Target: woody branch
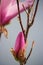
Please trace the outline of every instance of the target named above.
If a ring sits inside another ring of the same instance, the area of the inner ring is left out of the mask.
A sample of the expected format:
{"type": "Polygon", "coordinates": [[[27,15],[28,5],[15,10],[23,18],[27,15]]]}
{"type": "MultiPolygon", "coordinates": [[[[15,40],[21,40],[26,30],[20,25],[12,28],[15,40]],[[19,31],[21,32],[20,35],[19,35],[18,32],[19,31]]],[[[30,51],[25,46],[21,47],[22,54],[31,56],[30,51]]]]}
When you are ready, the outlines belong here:
{"type": "MultiPolygon", "coordinates": [[[[25,33],[26,31],[25,36],[25,42],[26,42],[28,34],[29,28],[30,27],[28,27],[30,23],[29,22],[29,16],[33,6],[29,8],[28,6],[28,13],[26,10],[25,6],[22,4],[23,7],[25,12],[26,12],[27,16],[27,27],[25,33]]],[[[35,3],[35,0],[34,1],[35,3]]],[[[33,4],[34,6],[34,3],[33,4]]]]}
{"type": "MultiPolygon", "coordinates": [[[[32,25],[33,25],[36,14],[38,8],[39,0],[37,0],[37,1],[36,5],[35,10],[32,21],[33,22],[29,23],[27,30],[27,32],[32,25]]],[[[25,65],[30,56],[31,55],[34,44],[34,40],[32,43],[32,46],[28,55],[25,61],[25,65]]],[[[28,36],[28,31],[27,34],[28,36]]]]}
{"type": "Polygon", "coordinates": [[[25,31],[23,27],[21,17],[19,7],[19,0],[17,0],[17,4],[18,10],[19,19],[21,28],[23,32],[25,38],[25,31]]]}
{"type": "MultiPolygon", "coordinates": [[[[30,28],[29,27],[30,22],[29,19],[30,16],[29,16],[31,12],[33,6],[34,6],[34,2],[32,7],[29,8],[28,6],[27,18],[27,24],[26,33],[25,37],[27,41],[27,39],[28,33],[30,28]]],[[[34,1],[35,3],[35,0],[34,1]]]]}
{"type": "Polygon", "coordinates": [[[39,1],[40,0],[37,0],[37,1],[34,14],[32,21],[29,25],[29,28],[33,25],[35,17],[37,12],[39,1]]]}
{"type": "MultiPolygon", "coordinates": [[[[17,4],[19,17],[20,24],[25,38],[25,42],[26,42],[28,34],[29,28],[33,25],[36,14],[38,8],[39,0],[37,0],[37,1],[36,5],[35,10],[32,21],[33,22],[29,23],[29,17],[30,9],[28,7],[28,14],[25,8],[24,9],[27,14],[27,24],[26,35],[22,24],[20,13],[19,6],[19,1],[17,0],[17,4]]],[[[34,44],[34,40],[32,43],[32,46],[28,55],[25,61],[24,62],[25,65],[26,63],[32,52],[32,51],[34,44]]],[[[24,6],[23,5],[23,7],[24,7],[24,6]]],[[[22,65],[23,65],[23,64],[22,63],[22,65]]]]}
{"type": "MultiPolygon", "coordinates": [[[[29,21],[29,15],[31,10],[32,9],[28,8],[28,14],[27,12],[24,6],[23,4],[23,7],[27,15],[27,25],[25,38],[25,42],[26,42],[28,34],[28,32],[31,26],[33,25],[35,17],[37,12],[39,1],[40,0],[37,0],[37,1],[36,5],[35,10],[32,21],[31,22],[30,24],[29,21]]],[[[34,40],[32,43],[32,46],[28,55],[24,63],[25,65],[32,52],[34,44],[34,40]]],[[[34,1],[35,1],[36,0],[34,0],[34,1]]]]}

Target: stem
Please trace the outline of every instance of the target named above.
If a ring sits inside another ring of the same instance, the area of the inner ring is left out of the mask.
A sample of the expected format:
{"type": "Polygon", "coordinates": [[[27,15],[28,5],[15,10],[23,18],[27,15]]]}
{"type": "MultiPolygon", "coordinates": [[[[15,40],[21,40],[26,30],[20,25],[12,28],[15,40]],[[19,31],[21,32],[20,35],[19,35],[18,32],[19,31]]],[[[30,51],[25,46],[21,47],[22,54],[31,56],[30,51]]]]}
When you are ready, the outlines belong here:
{"type": "Polygon", "coordinates": [[[0,39],[1,37],[1,32],[0,34],[0,39]]]}
{"type": "Polygon", "coordinates": [[[19,65],[23,65],[25,64],[21,64],[19,65]]]}
{"type": "Polygon", "coordinates": [[[0,26],[0,37],[1,39],[2,30],[2,26],[0,26]]]}
{"type": "Polygon", "coordinates": [[[22,4],[23,7],[25,12],[26,12],[27,15],[29,15],[26,10],[25,6],[22,4]]]}
{"type": "Polygon", "coordinates": [[[26,31],[25,42],[27,39],[29,28],[28,27],[29,23],[29,19],[30,9],[28,7],[28,11],[27,20],[27,26],[26,31]]]}
{"type": "MultiPolygon", "coordinates": [[[[19,1],[17,0],[18,14],[19,14],[20,25],[23,32],[25,40],[25,43],[27,39],[27,36],[28,36],[28,31],[29,31],[29,29],[33,24],[34,23],[34,20],[36,15],[37,9],[38,9],[39,0],[37,0],[36,7],[35,7],[35,12],[34,12],[33,18],[31,23],[29,23],[29,15],[27,15],[27,28],[26,28],[26,35],[22,24],[22,25],[21,16],[20,16],[20,10],[19,10],[19,1]]],[[[20,63],[20,65],[25,65],[27,63],[27,60],[29,59],[30,56],[30,57],[33,49],[34,42],[32,43],[32,47],[31,47],[30,51],[25,61],[24,61],[24,63],[23,63],[22,64],[20,63]]],[[[30,14],[30,9],[28,8],[28,12],[30,14]]],[[[25,10],[25,11],[27,11],[25,10]]],[[[27,13],[27,12],[26,12],[27,13]]]]}
{"type": "Polygon", "coordinates": [[[20,63],[20,65],[24,65],[24,63],[20,63]]]}
{"type": "MultiPolygon", "coordinates": [[[[28,32],[28,29],[30,28],[31,25],[32,27],[35,17],[36,13],[38,8],[39,0],[37,0],[37,2],[36,6],[35,11],[32,22],[31,22],[30,26],[29,25],[27,30],[28,32]]],[[[32,52],[34,43],[33,41],[32,46],[28,55],[26,59],[24,64],[26,64],[26,63],[30,56],[32,52]]],[[[27,32],[26,34],[28,34],[27,32]]]]}
{"type": "Polygon", "coordinates": [[[34,40],[32,43],[32,46],[28,55],[25,61],[24,62],[25,65],[27,61],[30,57],[34,46],[34,40]]]}
{"type": "Polygon", "coordinates": [[[25,41],[26,43],[28,32],[28,28],[29,20],[30,8],[28,8],[28,13],[26,10],[23,4],[22,5],[27,15],[27,26],[25,36],[25,41]]]}
{"type": "MultiPolygon", "coordinates": [[[[28,32],[29,31],[29,24],[31,24],[29,23],[29,15],[31,11],[31,9],[33,6],[32,7],[28,8],[28,14],[27,11],[25,10],[27,15],[27,28],[26,29],[25,41],[27,40],[28,32]]],[[[35,0],[34,1],[35,2],[35,0]]],[[[33,4],[34,5],[34,3],[33,4]]],[[[25,9],[25,8],[24,9],[25,9]]]]}
{"type": "Polygon", "coordinates": [[[19,7],[19,1],[17,0],[17,3],[18,11],[20,23],[21,28],[23,32],[25,38],[25,32],[22,24],[20,12],[19,7]]]}
{"type": "Polygon", "coordinates": [[[33,24],[34,22],[35,17],[37,12],[39,1],[40,0],[37,0],[37,3],[35,9],[34,15],[32,21],[29,25],[28,27],[30,28],[33,24]]]}

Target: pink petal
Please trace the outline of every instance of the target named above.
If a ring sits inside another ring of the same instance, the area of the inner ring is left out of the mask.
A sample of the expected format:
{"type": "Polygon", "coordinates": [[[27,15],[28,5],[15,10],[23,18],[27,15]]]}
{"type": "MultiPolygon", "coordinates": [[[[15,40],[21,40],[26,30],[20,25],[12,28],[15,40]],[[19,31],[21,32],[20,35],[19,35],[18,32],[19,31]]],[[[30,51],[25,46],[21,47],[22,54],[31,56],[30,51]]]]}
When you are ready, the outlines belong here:
{"type": "Polygon", "coordinates": [[[1,6],[3,10],[8,6],[10,2],[15,2],[17,0],[1,0],[1,6]]]}
{"type": "MultiPolygon", "coordinates": [[[[3,10],[2,14],[4,14],[4,16],[2,16],[3,25],[7,23],[8,21],[9,23],[9,19],[10,20],[16,16],[17,16],[18,12],[17,3],[12,1],[11,1],[9,5],[7,5],[7,7],[3,10]]],[[[29,7],[33,5],[34,0],[25,0],[24,2],[20,2],[19,9],[20,7],[20,12],[23,12],[24,10],[23,6],[21,5],[24,4],[24,6],[27,10],[28,6],[29,6],[29,7]]]]}
{"type": "Polygon", "coordinates": [[[30,6],[33,5],[34,0],[26,0],[30,6]]]}
{"type": "Polygon", "coordinates": [[[3,11],[5,11],[6,8],[11,2],[13,3],[17,1],[15,0],[1,0],[0,7],[0,25],[3,25],[8,23],[9,21],[6,20],[5,22],[5,19],[3,23],[3,19],[6,18],[6,13],[5,12],[3,14],[3,11]]]}
{"type": "Polygon", "coordinates": [[[0,25],[1,23],[1,3],[0,5],[0,25]]]}
{"type": "Polygon", "coordinates": [[[20,49],[25,49],[25,42],[23,32],[20,32],[17,37],[16,40],[14,47],[14,50],[17,54],[18,53],[20,49]]]}
{"type": "Polygon", "coordinates": [[[5,8],[7,7],[11,0],[1,0],[0,7],[0,24],[1,26],[3,22],[2,19],[4,18],[2,18],[4,14],[2,13],[5,8]]]}

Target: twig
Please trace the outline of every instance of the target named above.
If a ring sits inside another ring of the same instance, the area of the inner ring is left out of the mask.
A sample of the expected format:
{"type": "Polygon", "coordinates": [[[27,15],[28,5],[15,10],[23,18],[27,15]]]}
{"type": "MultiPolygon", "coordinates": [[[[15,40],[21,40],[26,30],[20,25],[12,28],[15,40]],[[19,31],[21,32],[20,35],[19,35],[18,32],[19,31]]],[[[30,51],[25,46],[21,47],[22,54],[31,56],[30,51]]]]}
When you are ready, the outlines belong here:
{"type": "MultiPolygon", "coordinates": [[[[31,25],[32,27],[34,20],[37,10],[39,2],[39,0],[37,0],[37,2],[34,15],[33,18],[33,19],[30,25],[29,24],[27,31],[30,27],[31,25]]],[[[25,61],[25,65],[32,52],[34,42],[33,41],[32,46],[28,55],[25,61]]],[[[28,34],[28,33],[27,32],[27,34],[28,34]]]]}
{"type": "MultiPolygon", "coordinates": [[[[28,34],[29,28],[29,17],[31,10],[33,6],[32,4],[32,7],[29,8],[28,6],[28,14],[26,10],[27,16],[27,26],[26,31],[25,40],[26,42],[28,34]]],[[[35,0],[34,1],[35,3],[35,0]]],[[[33,4],[34,4],[34,3],[33,2],[33,4]]],[[[24,9],[25,9],[25,8],[24,7],[24,9]]]]}
{"type": "MultiPolygon", "coordinates": [[[[29,16],[27,16],[27,28],[26,35],[26,39],[27,39],[29,28],[33,25],[36,14],[38,8],[39,0],[37,0],[37,1],[36,5],[35,10],[32,21],[33,22],[29,23],[29,16]]],[[[28,12],[29,14],[29,9],[28,12]]]]}
{"type": "Polygon", "coordinates": [[[20,63],[20,65],[24,65],[24,63],[20,63]]]}
{"type": "Polygon", "coordinates": [[[25,31],[23,27],[20,14],[19,5],[19,1],[17,0],[17,3],[18,11],[20,23],[21,28],[23,32],[25,38],[25,31]]]}
{"type": "Polygon", "coordinates": [[[31,55],[34,45],[34,40],[32,43],[32,46],[28,55],[25,61],[24,62],[25,65],[28,59],[31,55]]]}
{"type": "Polygon", "coordinates": [[[0,37],[1,39],[2,30],[2,26],[0,26],[0,37]]]}
{"type": "Polygon", "coordinates": [[[23,7],[25,12],[26,12],[27,15],[29,15],[29,14],[26,10],[25,6],[22,4],[23,7]]]}
{"type": "Polygon", "coordinates": [[[29,18],[30,10],[28,6],[28,13],[26,10],[23,4],[22,5],[27,15],[27,26],[25,36],[25,41],[26,43],[28,32],[28,31],[27,28],[28,30],[29,18]]]}
{"type": "Polygon", "coordinates": [[[28,29],[29,20],[30,8],[28,6],[28,13],[26,10],[23,4],[21,5],[23,6],[25,13],[26,11],[27,17],[27,26],[25,34],[25,41],[26,43],[28,32],[27,28],[28,29]]]}
{"type": "Polygon", "coordinates": [[[27,20],[27,26],[26,30],[25,41],[27,40],[27,39],[29,28],[28,29],[29,19],[30,9],[28,7],[28,11],[27,20]]]}
{"type": "Polygon", "coordinates": [[[1,32],[0,34],[0,39],[1,37],[1,32]]]}
{"type": "MultiPolygon", "coordinates": [[[[29,21],[30,23],[29,18],[29,17],[31,10],[34,4],[34,2],[32,6],[32,7],[28,8],[27,20],[27,24],[26,33],[25,40],[27,40],[28,33],[29,29],[29,23],[30,25],[29,21]]],[[[35,0],[34,1],[35,3],[35,0]]]]}
{"type": "Polygon", "coordinates": [[[29,25],[28,27],[30,28],[32,26],[34,22],[35,17],[37,12],[39,1],[40,0],[37,0],[37,2],[34,14],[32,21],[29,25]]]}
{"type": "MultiPolygon", "coordinates": [[[[25,33],[22,23],[20,14],[19,5],[19,1],[17,0],[18,13],[19,15],[20,25],[22,29],[24,35],[25,41],[26,42],[28,34],[29,28],[33,25],[36,14],[38,8],[39,0],[37,0],[37,1],[36,5],[35,10],[32,21],[33,22],[29,23],[29,15],[27,15],[27,23],[26,34],[25,33]]],[[[25,65],[32,52],[34,43],[33,41],[32,46],[28,55],[25,61],[24,62],[25,65]]],[[[28,7],[28,12],[30,15],[30,9],[28,7]]],[[[24,7],[24,9],[27,14],[27,11],[25,9],[24,7]]],[[[22,65],[24,64],[19,64],[22,65]]]]}

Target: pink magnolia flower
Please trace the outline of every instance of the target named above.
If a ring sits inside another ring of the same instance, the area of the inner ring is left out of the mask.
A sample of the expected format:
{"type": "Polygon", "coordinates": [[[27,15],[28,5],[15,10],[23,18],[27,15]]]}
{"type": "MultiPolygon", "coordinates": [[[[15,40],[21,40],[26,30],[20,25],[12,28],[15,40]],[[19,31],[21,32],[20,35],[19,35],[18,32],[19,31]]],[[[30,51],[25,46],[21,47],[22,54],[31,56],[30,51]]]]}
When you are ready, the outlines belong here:
{"type": "Polygon", "coordinates": [[[23,32],[20,32],[17,37],[16,40],[14,47],[15,48],[11,48],[11,51],[14,57],[20,59],[21,61],[24,60],[25,56],[24,56],[26,48],[26,45],[24,37],[23,32]]]}
{"type": "MultiPolygon", "coordinates": [[[[13,17],[17,16],[18,12],[17,4],[16,0],[1,0],[0,6],[0,30],[1,30],[0,33],[1,31],[2,33],[4,29],[4,32],[6,32],[6,29],[5,31],[4,26],[8,24],[12,18],[15,18],[13,17]],[[3,26],[3,29],[2,31],[1,28],[2,29],[3,26]]],[[[34,0],[24,0],[24,1],[19,3],[20,12],[23,12],[24,10],[23,6],[21,5],[23,4],[26,10],[29,6],[30,8],[33,4],[34,0]]],[[[7,36],[6,33],[5,35],[7,36]]]]}

